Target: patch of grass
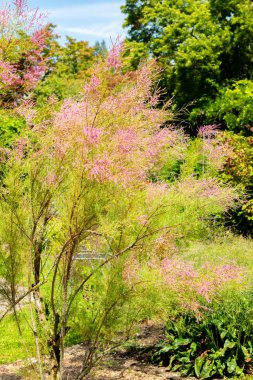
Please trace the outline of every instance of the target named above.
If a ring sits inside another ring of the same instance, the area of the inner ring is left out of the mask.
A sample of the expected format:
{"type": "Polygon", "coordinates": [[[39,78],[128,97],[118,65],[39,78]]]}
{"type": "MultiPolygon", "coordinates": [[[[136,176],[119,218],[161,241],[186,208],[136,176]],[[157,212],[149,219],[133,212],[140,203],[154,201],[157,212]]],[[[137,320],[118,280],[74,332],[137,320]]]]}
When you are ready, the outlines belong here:
{"type": "Polygon", "coordinates": [[[194,242],[184,249],[182,253],[183,258],[191,260],[195,262],[197,266],[203,265],[206,262],[213,263],[217,263],[217,261],[221,263],[226,263],[233,262],[240,266],[244,266],[246,268],[253,269],[253,240],[249,238],[245,238],[241,236],[235,236],[227,232],[227,235],[219,237],[215,237],[212,242],[208,241],[202,241],[194,242]]]}
{"type": "Polygon", "coordinates": [[[20,336],[18,329],[17,324],[15,320],[14,315],[8,315],[1,321],[0,326],[0,364],[12,363],[13,362],[35,356],[35,347],[33,338],[33,334],[26,320],[28,316],[28,310],[23,309],[22,313],[18,313],[18,317],[22,333],[22,339],[20,336]]]}

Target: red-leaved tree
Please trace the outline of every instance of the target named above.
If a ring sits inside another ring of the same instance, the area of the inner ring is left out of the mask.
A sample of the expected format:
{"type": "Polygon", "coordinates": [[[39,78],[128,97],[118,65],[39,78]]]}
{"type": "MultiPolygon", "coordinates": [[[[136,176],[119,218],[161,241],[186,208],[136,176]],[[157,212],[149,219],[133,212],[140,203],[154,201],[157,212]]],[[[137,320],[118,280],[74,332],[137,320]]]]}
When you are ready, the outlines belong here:
{"type": "Polygon", "coordinates": [[[1,105],[11,105],[23,96],[28,92],[35,87],[36,83],[40,80],[47,70],[47,57],[45,50],[50,33],[50,30],[45,23],[45,15],[39,12],[38,9],[30,9],[27,4],[27,0],[15,0],[10,3],[3,3],[0,10],[0,85],[1,105]]]}

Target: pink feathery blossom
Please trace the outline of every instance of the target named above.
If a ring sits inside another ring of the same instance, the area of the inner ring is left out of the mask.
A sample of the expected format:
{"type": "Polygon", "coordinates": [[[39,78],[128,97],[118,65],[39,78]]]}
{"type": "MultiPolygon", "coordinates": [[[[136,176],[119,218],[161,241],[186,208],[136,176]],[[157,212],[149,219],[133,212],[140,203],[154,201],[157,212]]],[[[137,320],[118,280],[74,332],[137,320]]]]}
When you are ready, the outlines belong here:
{"type": "Polygon", "coordinates": [[[201,126],[198,130],[198,135],[204,138],[206,137],[208,138],[216,136],[219,131],[219,125],[204,125],[206,126],[201,126]]]}
{"type": "Polygon", "coordinates": [[[139,276],[140,270],[140,265],[138,261],[134,255],[131,255],[126,261],[123,272],[123,281],[124,281],[129,284],[132,284],[137,281],[139,276]]]}
{"type": "Polygon", "coordinates": [[[169,191],[168,186],[166,183],[160,182],[156,182],[154,183],[147,183],[146,187],[147,191],[147,199],[152,202],[158,198],[161,199],[163,199],[166,194],[168,194],[169,191]]]}
{"type": "Polygon", "coordinates": [[[212,302],[211,301],[211,296],[214,291],[214,283],[209,281],[205,281],[207,280],[201,282],[197,290],[197,293],[205,298],[208,303],[212,302]]]}
{"type": "Polygon", "coordinates": [[[219,281],[220,282],[224,282],[229,281],[235,279],[240,275],[241,269],[241,268],[234,264],[233,265],[229,264],[225,264],[227,265],[222,265],[222,266],[217,268],[216,271],[217,278],[219,281]]]}
{"type": "Polygon", "coordinates": [[[123,48],[124,45],[123,42],[120,42],[120,38],[118,36],[115,42],[112,42],[112,46],[108,54],[107,61],[108,66],[114,69],[118,69],[121,68],[121,55],[123,48]]]}
{"type": "Polygon", "coordinates": [[[22,79],[20,77],[17,72],[17,69],[15,65],[9,62],[0,61],[0,79],[5,86],[8,87],[12,87],[18,85],[22,83],[22,79]]]}
{"type": "Polygon", "coordinates": [[[159,102],[160,98],[160,96],[159,92],[155,92],[150,98],[149,100],[149,104],[153,107],[157,106],[159,102]]]}
{"type": "Polygon", "coordinates": [[[79,125],[83,125],[83,121],[82,118],[84,114],[85,116],[86,105],[81,103],[82,102],[75,102],[74,100],[68,99],[64,101],[64,102],[59,113],[58,112],[55,116],[54,122],[55,128],[62,130],[68,130],[70,126],[72,127],[78,124],[79,125]]]}
{"type": "Polygon", "coordinates": [[[89,177],[92,179],[94,179],[100,182],[103,182],[112,178],[112,174],[110,168],[111,161],[106,157],[101,157],[103,158],[98,158],[93,161],[92,164],[92,165],[89,171],[89,177]]]}
{"type": "Polygon", "coordinates": [[[21,106],[16,107],[15,110],[17,113],[25,118],[29,126],[30,125],[31,125],[35,116],[37,113],[37,112],[34,107],[34,103],[30,100],[25,100],[19,105],[21,106]]]}
{"type": "Polygon", "coordinates": [[[200,296],[207,302],[210,303],[217,292],[221,290],[233,281],[240,281],[243,271],[243,269],[234,264],[218,265],[211,265],[210,263],[206,263],[197,269],[191,261],[185,260],[177,256],[163,259],[160,265],[160,271],[165,282],[170,289],[175,292],[184,305],[188,302],[188,306],[200,296]]]}
{"type": "Polygon", "coordinates": [[[167,128],[162,128],[164,129],[160,129],[155,133],[154,133],[150,140],[148,149],[147,150],[147,156],[152,160],[156,160],[160,153],[162,153],[163,149],[172,145],[178,140],[178,135],[176,136],[171,130],[167,128]]]}
{"type": "Polygon", "coordinates": [[[136,149],[135,148],[137,144],[137,133],[135,129],[131,128],[132,129],[125,130],[121,129],[117,131],[115,135],[116,149],[118,150],[119,154],[124,154],[128,153],[134,149],[136,149]]]}
{"type": "Polygon", "coordinates": [[[45,46],[46,40],[49,36],[49,33],[47,28],[40,28],[42,29],[35,30],[31,36],[30,38],[31,42],[39,47],[38,51],[37,49],[37,54],[39,54],[41,53],[41,49],[44,49],[46,45],[45,46]]]}
{"type": "Polygon", "coordinates": [[[94,92],[98,89],[101,84],[101,79],[95,75],[93,75],[87,83],[86,83],[84,87],[84,91],[89,93],[90,92],[94,92]]]}
{"type": "Polygon", "coordinates": [[[47,176],[46,175],[46,180],[49,185],[55,185],[57,181],[58,178],[55,172],[49,172],[47,176]]]}
{"type": "Polygon", "coordinates": [[[90,127],[85,127],[83,130],[86,140],[89,144],[93,145],[97,143],[102,133],[102,130],[100,128],[90,127]]]}
{"type": "Polygon", "coordinates": [[[18,159],[21,159],[23,157],[24,151],[27,145],[27,139],[23,137],[24,138],[20,138],[16,143],[16,148],[15,152],[18,159]]]}
{"type": "Polygon", "coordinates": [[[27,0],[14,0],[12,3],[3,5],[0,11],[1,47],[0,78],[0,86],[9,92],[11,91],[13,96],[11,99],[15,102],[17,97],[21,98],[23,93],[34,88],[36,84],[46,72],[47,68],[47,59],[43,54],[43,50],[50,32],[48,28],[43,23],[43,14],[40,14],[37,9],[30,9],[27,4],[27,0]],[[16,44],[9,43],[14,40],[16,44]],[[16,50],[14,55],[12,49],[16,50]],[[15,55],[15,59],[11,58],[15,55]],[[24,31],[24,36],[21,32],[24,31]]]}

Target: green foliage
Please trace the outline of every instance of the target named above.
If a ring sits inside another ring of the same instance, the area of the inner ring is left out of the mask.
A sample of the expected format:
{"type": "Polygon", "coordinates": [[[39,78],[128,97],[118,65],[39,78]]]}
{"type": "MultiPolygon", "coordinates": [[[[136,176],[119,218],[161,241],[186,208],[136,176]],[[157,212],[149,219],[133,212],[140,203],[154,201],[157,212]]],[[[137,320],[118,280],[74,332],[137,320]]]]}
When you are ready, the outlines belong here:
{"type": "MultiPolygon", "coordinates": [[[[220,123],[227,125],[228,129],[237,133],[241,132],[248,136],[252,132],[253,108],[253,80],[242,80],[236,82],[230,87],[225,87],[220,89],[214,103],[210,103],[206,110],[206,120],[209,121],[220,123]]],[[[195,115],[197,114],[198,110],[195,110],[195,115]]]]}
{"type": "Polygon", "coordinates": [[[67,43],[63,46],[59,45],[56,38],[51,40],[50,62],[51,66],[50,70],[37,87],[35,93],[36,100],[39,106],[43,107],[43,105],[49,97],[54,96],[57,100],[62,100],[66,98],[76,96],[82,89],[84,80],[88,75],[88,70],[91,66],[94,60],[95,50],[88,45],[88,42],[84,41],[77,41],[73,38],[67,36],[67,43]]]}
{"type": "Polygon", "coordinates": [[[173,371],[180,371],[182,375],[187,376],[192,375],[202,379],[206,379],[215,376],[240,377],[244,372],[251,371],[252,367],[253,352],[252,341],[253,336],[252,331],[252,293],[242,294],[238,293],[233,294],[229,293],[221,296],[208,306],[207,311],[203,311],[199,319],[192,313],[179,313],[166,324],[166,340],[159,345],[157,351],[153,357],[153,361],[168,366],[173,371]]]}
{"type": "Polygon", "coordinates": [[[205,123],[208,116],[219,116],[220,120],[229,128],[234,129],[246,128],[252,114],[249,105],[251,84],[247,85],[248,90],[242,89],[252,77],[252,62],[251,39],[253,28],[253,13],[251,0],[243,0],[239,2],[235,0],[210,0],[206,1],[198,0],[185,1],[181,0],[166,0],[158,3],[154,0],[127,0],[122,9],[126,16],[124,25],[128,28],[129,39],[143,50],[143,44],[149,53],[158,58],[162,68],[163,85],[167,91],[167,98],[173,96],[176,107],[180,109],[187,104],[191,111],[187,118],[195,125],[205,123]],[[226,86],[233,85],[234,81],[240,81],[230,90],[226,86]],[[216,106],[212,106],[212,101],[217,98],[216,106]],[[242,103],[246,99],[246,104],[242,103]]]}
{"type": "Polygon", "coordinates": [[[245,195],[245,199],[235,211],[229,213],[227,217],[227,222],[234,227],[240,232],[246,234],[252,234],[253,222],[252,223],[253,213],[252,207],[253,187],[253,147],[252,149],[253,142],[252,137],[243,137],[243,136],[227,132],[222,134],[220,137],[222,142],[228,145],[228,153],[226,162],[220,174],[220,176],[224,182],[230,183],[234,186],[238,187],[245,195]]]}
{"type": "MultiPolygon", "coordinates": [[[[125,275],[129,262],[126,258],[122,258],[115,263],[109,265],[101,271],[98,271],[91,281],[86,285],[76,301],[70,317],[69,325],[70,329],[66,339],[67,345],[79,342],[84,342],[88,345],[95,344],[98,350],[98,355],[102,352],[111,347],[121,345],[131,337],[138,327],[139,323],[144,320],[155,318],[165,312],[164,307],[166,303],[164,295],[160,292],[161,288],[156,286],[156,282],[157,278],[154,273],[148,273],[145,263],[143,265],[142,272],[138,278],[133,278],[133,281],[128,281],[125,275]]],[[[79,270],[86,272],[89,270],[85,263],[79,263],[79,270]]]]}
{"type": "Polygon", "coordinates": [[[69,97],[76,97],[81,90],[83,86],[83,80],[79,79],[75,79],[66,77],[60,77],[56,74],[52,73],[39,83],[35,90],[35,94],[36,102],[39,108],[43,114],[43,109],[48,99],[52,98],[56,101],[60,101],[61,102],[65,99],[69,97]]]}
{"type": "Polygon", "coordinates": [[[0,109],[0,146],[3,147],[11,147],[13,143],[17,138],[25,127],[26,123],[24,119],[13,112],[11,111],[6,111],[2,109],[1,111],[0,109]]]}
{"type": "Polygon", "coordinates": [[[147,59],[148,57],[148,52],[147,47],[144,42],[143,44],[142,42],[130,41],[126,40],[124,45],[124,49],[123,62],[125,70],[136,70],[141,62],[147,59]]]}
{"type": "Polygon", "coordinates": [[[0,364],[3,364],[17,361],[18,360],[26,359],[29,357],[34,357],[35,353],[35,349],[34,345],[32,332],[27,323],[27,319],[29,316],[29,312],[27,308],[26,308],[21,311],[17,315],[22,333],[22,338],[20,335],[14,315],[7,316],[4,321],[0,325],[0,364]]]}
{"type": "MultiPolygon", "coordinates": [[[[240,266],[247,268],[248,273],[252,273],[251,269],[253,266],[253,259],[252,255],[253,243],[252,239],[248,238],[244,238],[241,236],[234,236],[228,231],[222,231],[219,235],[208,240],[200,240],[187,245],[181,254],[185,258],[191,259],[195,262],[197,267],[201,266],[207,262],[214,264],[218,261],[224,263],[226,259],[230,264],[231,262],[235,263],[240,266]]],[[[251,276],[249,276],[243,280],[248,280],[251,287],[251,276]]],[[[238,288],[238,283],[236,287],[238,288]]]]}
{"type": "Polygon", "coordinates": [[[105,41],[103,40],[102,42],[96,41],[93,47],[94,55],[95,57],[99,57],[106,58],[106,57],[108,53],[108,49],[107,49],[105,41]]]}
{"type": "Polygon", "coordinates": [[[84,76],[87,70],[91,66],[93,59],[93,48],[89,47],[88,42],[84,41],[77,41],[73,38],[67,36],[67,41],[65,46],[56,46],[54,59],[56,63],[55,68],[56,73],[60,77],[71,77],[75,78],[84,76]]]}

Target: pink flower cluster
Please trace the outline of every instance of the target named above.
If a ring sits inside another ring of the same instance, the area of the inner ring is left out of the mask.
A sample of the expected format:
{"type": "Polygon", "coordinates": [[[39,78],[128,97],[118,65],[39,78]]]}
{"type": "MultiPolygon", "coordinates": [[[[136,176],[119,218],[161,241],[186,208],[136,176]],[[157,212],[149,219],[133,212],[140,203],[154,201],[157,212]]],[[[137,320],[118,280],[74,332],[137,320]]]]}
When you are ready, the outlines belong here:
{"type": "Polygon", "coordinates": [[[244,270],[235,264],[211,265],[210,263],[206,263],[201,267],[197,269],[192,262],[184,260],[176,255],[171,258],[167,258],[162,261],[160,269],[163,278],[168,287],[178,296],[182,306],[195,310],[197,304],[201,305],[199,298],[200,295],[208,304],[216,294],[232,281],[240,281],[244,270]]]}
{"type": "Polygon", "coordinates": [[[203,140],[202,152],[203,156],[203,160],[208,162],[203,162],[203,165],[208,164],[217,169],[220,170],[222,169],[225,162],[226,157],[228,157],[231,153],[231,149],[228,144],[222,143],[217,139],[217,135],[220,133],[219,129],[219,125],[207,125],[199,128],[198,132],[198,136],[200,136],[203,140]]]}
{"type": "Polygon", "coordinates": [[[21,104],[17,107],[15,109],[16,112],[20,115],[24,117],[28,125],[32,125],[33,121],[34,118],[37,112],[34,108],[34,104],[32,101],[28,100],[23,100],[21,104]]]}
{"type": "Polygon", "coordinates": [[[198,130],[198,135],[204,138],[211,138],[216,136],[219,131],[219,125],[204,125],[206,126],[201,126],[198,130]]]}
{"type": "Polygon", "coordinates": [[[111,163],[110,159],[107,157],[103,157],[101,158],[97,158],[92,162],[92,166],[90,169],[89,173],[89,177],[92,179],[94,179],[100,182],[105,182],[105,181],[110,179],[112,176],[110,169],[111,163]]]}
{"type": "Polygon", "coordinates": [[[26,138],[20,138],[16,143],[16,149],[15,151],[17,159],[22,159],[24,152],[28,142],[26,138]]]}
{"type": "Polygon", "coordinates": [[[233,189],[228,187],[222,187],[220,183],[216,180],[211,178],[196,179],[192,178],[189,178],[180,182],[178,186],[180,193],[190,199],[197,199],[202,201],[203,208],[206,204],[206,206],[216,203],[216,206],[228,207],[232,205],[236,195],[233,189]]]}
{"type": "Polygon", "coordinates": [[[94,92],[98,89],[101,84],[101,79],[99,78],[95,75],[93,75],[90,79],[88,83],[86,85],[85,83],[84,90],[85,94],[86,92],[89,93],[94,92]]]}
{"type": "Polygon", "coordinates": [[[10,87],[14,87],[18,86],[22,84],[22,80],[18,74],[15,64],[12,64],[9,62],[0,61],[0,79],[3,84],[8,88],[10,87]]]}
{"type": "MultiPolygon", "coordinates": [[[[122,74],[116,77],[110,66],[102,64],[101,66],[96,65],[89,81],[85,84],[84,95],[79,101],[65,100],[60,111],[54,116],[53,130],[55,146],[55,152],[62,158],[70,154],[76,156],[72,161],[75,165],[75,171],[78,166],[86,171],[87,177],[100,182],[110,181],[126,187],[130,184],[146,182],[148,172],[161,158],[166,149],[177,144],[179,139],[178,133],[171,128],[160,129],[160,125],[166,120],[167,113],[164,109],[158,110],[151,109],[148,100],[151,96],[150,80],[147,75],[152,69],[142,67],[138,72],[122,74]]],[[[112,55],[116,54],[114,49],[112,55]]],[[[154,70],[153,63],[150,64],[154,70]]]]}
{"type": "Polygon", "coordinates": [[[123,42],[121,42],[119,37],[118,36],[115,42],[112,41],[112,46],[108,54],[107,61],[108,66],[116,70],[120,68],[121,68],[121,55],[123,48],[123,42]]]}
{"type": "Polygon", "coordinates": [[[133,128],[126,130],[119,129],[121,130],[116,131],[115,136],[115,147],[119,154],[119,155],[123,155],[128,154],[131,152],[134,152],[135,148],[137,145],[137,131],[133,128]]]}
{"type": "Polygon", "coordinates": [[[132,254],[126,261],[123,272],[123,281],[124,281],[128,284],[133,285],[138,281],[140,273],[140,264],[137,258],[136,258],[134,254],[132,254]]]}
{"type": "Polygon", "coordinates": [[[83,130],[84,134],[86,138],[87,143],[91,144],[92,145],[96,145],[94,144],[98,143],[99,138],[102,133],[102,130],[100,128],[90,127],[85,127],[83,130]]]}

